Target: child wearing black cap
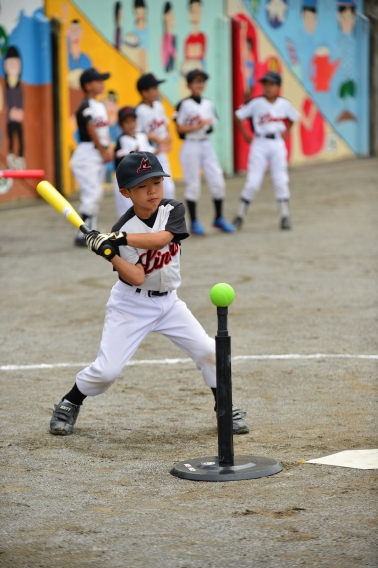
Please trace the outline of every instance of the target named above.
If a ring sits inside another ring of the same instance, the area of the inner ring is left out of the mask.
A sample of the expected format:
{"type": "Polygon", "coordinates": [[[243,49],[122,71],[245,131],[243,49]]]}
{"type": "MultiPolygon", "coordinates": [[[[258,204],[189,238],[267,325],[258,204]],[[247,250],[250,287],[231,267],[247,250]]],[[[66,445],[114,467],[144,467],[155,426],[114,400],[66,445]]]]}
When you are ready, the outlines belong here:
{"type": "Polygon", "coordinates": [[[289,135],[292,125],[297,119],[299,114],[287,99],[279,96],[279,92],[282,80],[280,74],[274,71],[268,71],[260,80],[263,86],[263,95],[252,99],[235,112],[236,122],[246,142],[251,143],[248,160],[248,174],[240,198],[241,198],[238,211],[233,223],[236,229],[241,228],[250,203],[254,198],[260,188],[268,163],[270,164],[270,170],[280,214],[280,227],[284,230],[292,229],[289,214],[289,200],[290,196],[287,158],[287,152],[285,141],[289,135]],[[254,135],[253,142],[251,136],[246,130],[243,123],[245,119],[250,119],[254,135]]]}
{"type": "MultiPolygon", "coordinates": [[[[166,115],[162,104],[159,99],[159,93],[158,86],[166,80],[159,80],[151,73],[142,74],[137,83],[137,88],[142,98],[142,100],[136,108],[137,118],[137,130],[146,133],[151,144],[156,150],[160,144],[165,144],[165,150],[157,152],[157,156],[163,168],[167,173],[171,173],[169,162],[167,154],[171,147],[171,137],[168,130],[169,121],[166,115]]],[[[164,198],[175,198],[175,185],[172,179],[168,178],[164,186],[164,198]]]]}
{"type": "MultiPolygon", "coordinates": [[[[96,396],[104,392],[116,381],[122,370],[149,332],[154,331],[165,336],[192,358],[201,371],[206,384],[216,393],[215,342],[208,335],[184,303],[178,298],[176,290],[181,284],[180,265],[181,241],[189,236],[185,222],[185,207],[180,201],[163,198],[163,178],[168,177],[155,155],[148,152],[132,152],[121,160],[116,172],[120,191],[133,202],[133,206],[114,225],[111,233],[100,233],[93,231],[85,237],[89,249],[108,260],[119,274],[119,279],[112,289],[108,303],[100,348],[95,362],[78,373],[74,386],[55,407],[50,424],[50,433],[58,435],[71,434],[82,404],[87,396],[96,396]]],[[[234,433],[244,433],[250,430],[244,418],[246,413],[236,408],[232,411],[234,433]]]]}
{"type": "MultiPolygon", "coordinates": [[[[135,107],[125,106],[118,110],[118,123],[123,132],[119,136],[117,140],[114,154],[115,160],[115,170],[123,158],[131,152],[149,151],[155,154],[166,151],[169,147],[166,142],[161,143],[155,148],[151,145],[145,133],[141,132],[136,132],[137,123],[135,107]]],[[[120,193],[116,175],[114,181],[114,191],[117,213],[120,218],[132,205],[132,201],[120,193]]]]}
{"type": "MultiPolygon", "coordinates": [[[[76,113],[79,137],[80,141],[70,160],[71,169],[79,185],[81,203],[80,208],[81,217],[91,229],[96,229],[98,216],[103,195],[103,182],[106,168],[105,164],[113,160],[113,150],[109,132],[109,122],[105,104],[95,99],[103,92],[104,88],[103,82],[110,77],[110,73],[99,73],[95,68],[89,68],[83,72],[80,78],[80,83],[85,96],[76,113]]],[[[77,246],[86,246],[83,234],[79,230],[75,240],[77,246]]]]}
{"type": "Polygon", "coordinates": [[[201,194],[201,183],[200,170],[203,169],[206,181],[213,198],[215,210],[213,226],[227,233],[233,232],[234,228],[223,216],[222,207],[225,194],[225,182],[221,166],[209,140],[209,136],[217,119],[216,111],[211,100],[201,97],[205,87],[205,81],[210,77],[202,69],[195,69],[188,73],[187,78],[188,87],[192,93],[190,97],[184,99],[177,104],[175,119],[177,132],[184,141],[180,155],[180,159],[186,187],[185,196],[191,221],[190,234],[203,235],[205,230],[197,218],[196,206],[201,194]]]}

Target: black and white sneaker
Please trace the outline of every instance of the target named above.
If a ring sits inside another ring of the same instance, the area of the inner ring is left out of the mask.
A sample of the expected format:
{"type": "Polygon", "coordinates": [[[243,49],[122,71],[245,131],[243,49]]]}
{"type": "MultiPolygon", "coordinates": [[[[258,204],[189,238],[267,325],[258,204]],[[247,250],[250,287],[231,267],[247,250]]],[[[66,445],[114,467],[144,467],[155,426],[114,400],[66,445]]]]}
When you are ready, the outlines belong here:
{"type": "Polygon", "coordinates": [[[289,218],[290,217],[282,217],[281,220],[281,225],[280,225],[282,230],[290,230],[292,227],[291,222],[289,218]]]}
{"type": "Polygon", "coordinates": [[[50,432],[54,435],[61,435],[63,436],[71,434],[80,411],[80,405],[75,405],[69,402],[61,400],[58,404],[54,405],[54,409],[52,417],[50,423],[50,432]]]}
{"type": "Polygon", "coordinates": [[[245,417],[247,413],[238,408],[233,407],[232,411],[233,413],[233,434],[241,434],[248,433],[250,429],[248,424],[244,418],[245,417]]]}
{"type": "Polygon", "coordinates": [[[236,230],[240,230],[243,224],[243,218],[239,216],[238,216],[236,217],[235,217],[232,223],[232,224],[236,230]]]}

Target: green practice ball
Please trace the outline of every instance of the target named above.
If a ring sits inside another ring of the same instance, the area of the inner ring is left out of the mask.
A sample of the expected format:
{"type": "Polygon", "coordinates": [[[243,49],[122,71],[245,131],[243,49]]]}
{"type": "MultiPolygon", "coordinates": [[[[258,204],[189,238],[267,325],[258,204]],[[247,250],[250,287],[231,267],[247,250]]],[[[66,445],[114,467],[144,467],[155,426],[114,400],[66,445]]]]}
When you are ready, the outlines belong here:
{"type": "Polygon", "coordinates": [[[233,288],[229,284],[223,283],[219,283],[214,285],[210,291],[210,298],[213,304],[218,307],[227,307],[234,301],[235,297],[235,292],[233,288]]]}

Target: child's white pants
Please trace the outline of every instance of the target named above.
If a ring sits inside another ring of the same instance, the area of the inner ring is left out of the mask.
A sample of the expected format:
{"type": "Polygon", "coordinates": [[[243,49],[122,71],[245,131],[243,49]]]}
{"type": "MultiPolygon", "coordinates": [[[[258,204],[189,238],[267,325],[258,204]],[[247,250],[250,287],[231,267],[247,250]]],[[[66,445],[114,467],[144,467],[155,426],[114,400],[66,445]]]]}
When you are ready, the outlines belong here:
{"type": "MultiPolygon", "coordinates": [[[[148,333],[154,331],[167,337],[191,358],[202,372],[206,384],[210,387],[216,387],[215,347],[215,340],[209,337],[183,301],[178,298],[176,291],[169,292],[167,296],[155,297],[149,297],[147,291],[135,292],[135,288],[118,281],[112,289],[106,308],[106,314],[100,348],[95,362],[80,372],[75,379],[80,392],[88,396],[95,396],[104,392],[116,381],[123,368],[133,355],[148,333]]],[[[157,379],[162,369],[157,369],[156,373],[157,379]]]]}
{"type": "Polygon", "coordinates": [[[196,202],[199,200],[201,192],[201,175],[200,170],[203,169],[205,178],[213,199],[222,200],[225,196],[225,182],[221,166],[209,140],[184,140],[181,150],[180,157],[186,187],[185,192],[185,199],[196,202]]]}
{"type": "Polygon", "coordinates": [[[105,175],[106,165],[103,160],[99,151],[94,146],[93,142],[80,142],[74,152],[70,161],[70,165],[74,176],[79,185],[81,205],[80,206],[80,213],[90,216],[96,217],[99,213],[104,191],[103,187],[103,183],[105,175]]]}
{"type": "Polygon", "coordinates": [[[288,169],[287,166],[287,150],[283,138],[269,139],[261,137],[256,137],[251,144],[249,152],[248,163],[248,171],[246,179],[241,195],[242,199],[249,202],[253,200],[261,185],[268,163],[270,163],[270,170],[275,192],[275,196],[278,201],[287,200],[290,198],[288,169]]]}

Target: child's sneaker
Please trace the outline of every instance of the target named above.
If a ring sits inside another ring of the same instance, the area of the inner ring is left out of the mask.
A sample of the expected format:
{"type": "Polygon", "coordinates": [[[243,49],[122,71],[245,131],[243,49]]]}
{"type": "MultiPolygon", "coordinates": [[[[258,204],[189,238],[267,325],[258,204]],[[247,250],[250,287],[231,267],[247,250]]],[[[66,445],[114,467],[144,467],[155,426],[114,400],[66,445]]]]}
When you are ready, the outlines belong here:
{"type": "Polygon", "coordinates": [[[250,429],[248,424],[244,418],[246,416],[246,412],[241,410],[241,409],[233,407],[232,411],[233,413],[233,433],[236,434],[241,434],[248,433],[250,429]]]}
{"type": "Polygon", "coordinates": [[[196,220],[191,223],[190,233],[194,235],[203,235],[205,234],[205,230],[201,224],[198,220],[196,220]]]}
{"type": "Polygon", "coordinates": [[[224,232],[229,233],[230,233],[235,231],[235,227],[226,220],[225,217],[222,216],[217,219],[214,220],[213,225],[214,227],[219,229],[224,232]]]}
{"type": "Polygon", "coordinates": [[[58,404],[54,405],[54,409],[52,417],[50,423],[50,432],[55,435],[66,435],[71,434],[79,413],[80,411],[80,406],[61,400],[58,404]]]}
{"type": "Polygon", "coordinates": [[[292,227],[291,222],[289,218],[290,217],[282,217],[281,220],[281,225],[280,225],[282,230],[290,230],[292,227]]]}
{"type": "Polygon", "coordinates": [[[243,219],[242,217],[236,216],[233,221],[232,223],[235,229],[236,230],[240,230],[243,224],[243,219]]]}

